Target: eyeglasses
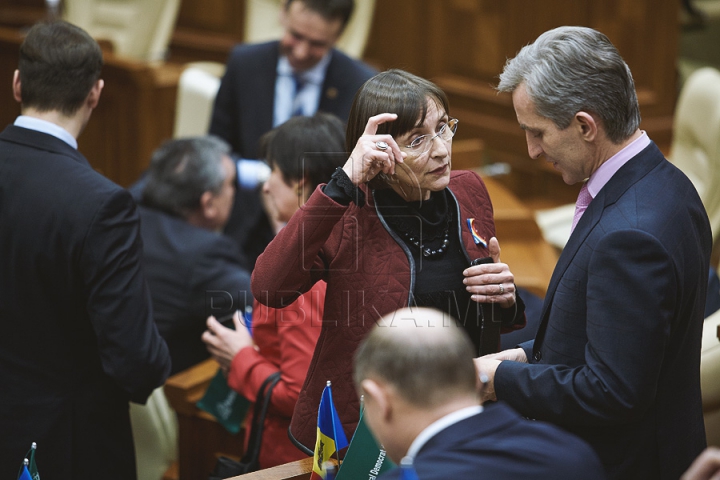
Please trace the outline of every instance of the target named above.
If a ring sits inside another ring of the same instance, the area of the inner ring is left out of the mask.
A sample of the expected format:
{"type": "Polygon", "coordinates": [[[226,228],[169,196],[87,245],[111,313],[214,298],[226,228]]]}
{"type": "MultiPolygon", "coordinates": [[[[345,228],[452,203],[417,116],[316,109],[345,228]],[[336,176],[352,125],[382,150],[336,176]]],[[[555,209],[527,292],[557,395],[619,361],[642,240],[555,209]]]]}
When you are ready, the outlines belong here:
{"type": "Polygon", "coordinates": [[[434,135],[429,134],[420,136],[416,138],[408,145],[401,146],[406,150],[416,156],[421,155],[429,151],[435,138],[439,137],[444,141],[449,142],[453,137],[457,130],[459,120],[457,119],[451,118],[446,124],[442,126],[438,132],[434,135]]]}

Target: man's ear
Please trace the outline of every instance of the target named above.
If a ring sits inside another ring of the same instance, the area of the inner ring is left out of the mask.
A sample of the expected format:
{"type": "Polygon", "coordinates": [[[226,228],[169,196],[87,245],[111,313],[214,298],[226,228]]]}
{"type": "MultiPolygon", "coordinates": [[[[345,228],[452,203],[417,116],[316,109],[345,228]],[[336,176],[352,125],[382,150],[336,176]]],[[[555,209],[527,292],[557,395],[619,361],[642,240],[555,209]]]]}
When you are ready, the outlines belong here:
{"type": "Polygon", "coordinates": [[[366,379],[361,382],[361,386],[365,396],[366,396],[366,402],[371,402],[376,410],[377,415],[385,421],[389,421],[392,417],[392,404],[389,393],[385,385],[371,379],[366,379]]]}
{"type": "Polygon", "coordinates": [[[215,195],[209,191],[205,191],[200,198],[200,209],[202,216],[205,220],[209,220],[214,219],[217,214],[217,208],[215,204],[215,195]]]}
{"type": "Polygon", "coordinates": [[[590,114],[583,111],[581,111],[575,114],[574,119],[576,122],[582,136],[586,141],[590,142],[594,141],[597,136],[598,132],[598,125],[594,117],[590,114]]]}
{"type": "Polygon", "coordinates": [[[89,93],[86,101],[90,109],[94,109],[98,105],[101,93],[104,86],[104,80],[98,79],[94,85],[89,93]]]}
{"type": "Polygon", "coordinates": [[[18,69],[15,69],[13,77],[13,83],[12,85],[14,98],[17,102],[22,103],[21,87],[21,83],[18,69]]]}

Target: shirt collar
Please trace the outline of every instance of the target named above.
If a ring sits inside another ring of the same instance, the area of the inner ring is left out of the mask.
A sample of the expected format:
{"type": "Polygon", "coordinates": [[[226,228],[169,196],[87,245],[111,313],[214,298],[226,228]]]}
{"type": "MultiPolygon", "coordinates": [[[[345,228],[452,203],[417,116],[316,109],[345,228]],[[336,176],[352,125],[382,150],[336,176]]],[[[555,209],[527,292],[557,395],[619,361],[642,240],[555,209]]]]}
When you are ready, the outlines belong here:
{"type": "Polygon", "coordinates": [[[77,141],[68,131],[56,124],[51,122],[34,117],[25,115],[21,115],[16,118],[14,125],[16,126],[37,131],[51,135],[63,141],[76,150],[78,146],[77,141]]]}
{"type": "Polygon", "coordinates": [[[590,177],[588,181],[588,191],[594,199],[597,194],[610,179],[622,166],[648,146],[650,144],[650,140],[645,131],[642,131],[640,136],[609,159],[602,164],[590,177]]]}
{"type": "MultiPolygon", "coordinates": [[[[314,67],[299,73],[304,83],[310,83],[316,85],[322,85],[329,62],[331,58],[331,52],[328,52],[314,67]]],[[[295,73],[289,63],[286,56],[280,56],[278,60],[277,69],[277,74],[280,76],[291,76],[295,73]]]]}
{"type": "Polygon", "coordinates": [[[415,439],[410,446],[407,452],[406,457],[414,458],[423,446],[436,434],[452,425],[472,416],[476,415],[482,412],[484,408],[480,405],[463,408],[447,415],[437,420],[424,429],[415,439]]]}

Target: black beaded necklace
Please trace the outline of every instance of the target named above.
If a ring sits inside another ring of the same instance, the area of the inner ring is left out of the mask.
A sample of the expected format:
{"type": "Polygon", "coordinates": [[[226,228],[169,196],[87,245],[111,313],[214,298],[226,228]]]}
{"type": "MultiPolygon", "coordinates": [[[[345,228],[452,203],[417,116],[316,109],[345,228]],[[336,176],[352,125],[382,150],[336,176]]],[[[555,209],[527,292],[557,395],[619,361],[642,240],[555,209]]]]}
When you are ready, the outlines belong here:
{"type": "Polygon", "coordinates": [[[384,191],[377,197],[382,210],[386,210],[387,215],[386,220],[393,230],[402,236],[406,244],[418,248],[422,256],[428,259],[437,258],[443,255],[450,245],[450,229],[452,218],[444,191],[434,193],[431,202],[407,202],[403,200],[393,192],[384,191]]]}
{"type": "Polygon", "coordinates": [[[400,231],[400,232],[407,242],[417,247],[425,258],[433,258],[438,257],[445,253],[446,250],[450,243],[449,232],[450,219],[449,216],[446,220],[445,227],[442,233],[443,235],[443,239],[441,244],[438,248],[425,247],[428,243],[434,240],[437,236],[423,239],[421,235],[416,234],[412,234],[406,231],[400,231]]]}

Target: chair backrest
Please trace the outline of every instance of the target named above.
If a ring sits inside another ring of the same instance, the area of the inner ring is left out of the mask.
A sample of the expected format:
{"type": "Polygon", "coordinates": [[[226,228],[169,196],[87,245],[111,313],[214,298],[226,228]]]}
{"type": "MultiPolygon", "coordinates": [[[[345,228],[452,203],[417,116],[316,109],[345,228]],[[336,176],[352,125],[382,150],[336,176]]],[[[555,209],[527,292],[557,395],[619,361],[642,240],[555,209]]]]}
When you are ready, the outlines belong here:
{"type": "Polygon", "coordinates": [[[720,310],[705,319],[703,326],[703,331],[701,353],[701,384],[703,411],[707,440],[709,445],[720,446],[720,340],[718,336],[718,326],[720,326],[720,310]]]}
{"type": "Polygon", "coordinates": [[[81,27],[96,39],[108,40],[112,43],[114,54],[139,60],[152,61],[164,59],[176,21],[181,0],[65,0],[63,18],[68,21],[81,27]]]}
{"type": "MultiPolygon", "coordinates": [[[[280,13],[285,0],[246,0],[246,11],[245,42],[252,43],[272,40],[280,38],[284,32],[280,21],[280,13]]],[[[366,44],[373,18],[375,0],[356,1],[354,10],[349,22],[337,43],[337,48],[353,58],[361,58],[366,44]]]]}
{"type": "Polygon", "coordinates": [[[696,70],[686,81],[679,97],[675,114],[672,145],[669,159],[687,175],[696,187],[709,216],[714,240],[718,238],[720,231],[720,71],[709,67],[696,70]]]}
{"type": "Polygon", "coordinates": [[[208,131],[214,100],[220,85],[220,80],[226,67],[222,64],[215,62],[195,62],[188,64],[180,77],[177,96],[175,122],[173,136],[176,138],[180,137],[205,135],[208,131]]]}

